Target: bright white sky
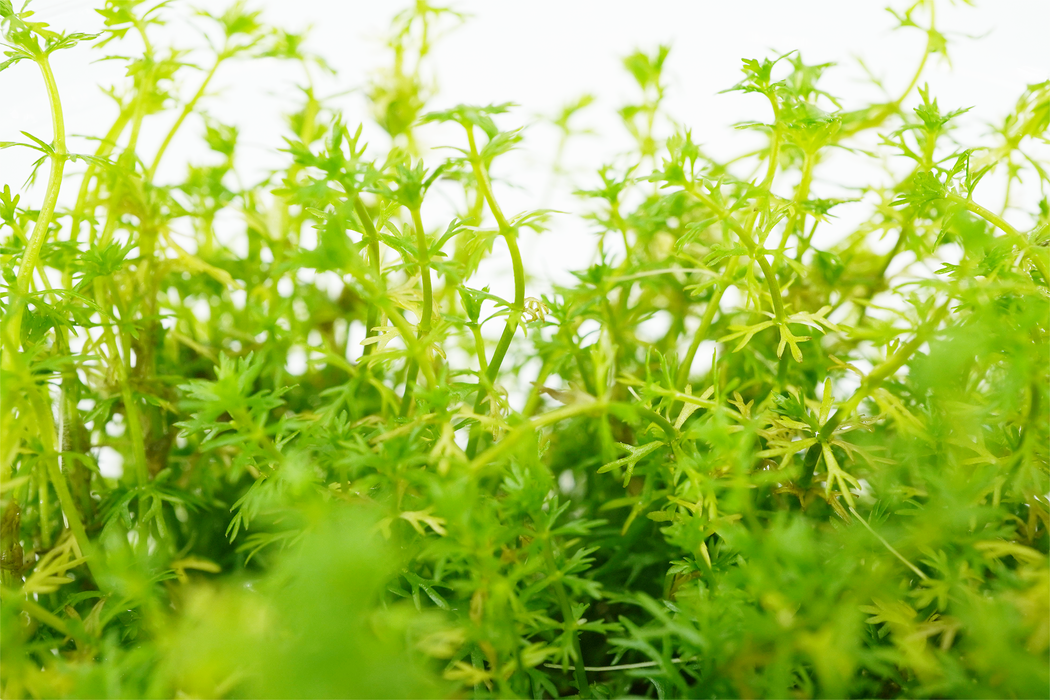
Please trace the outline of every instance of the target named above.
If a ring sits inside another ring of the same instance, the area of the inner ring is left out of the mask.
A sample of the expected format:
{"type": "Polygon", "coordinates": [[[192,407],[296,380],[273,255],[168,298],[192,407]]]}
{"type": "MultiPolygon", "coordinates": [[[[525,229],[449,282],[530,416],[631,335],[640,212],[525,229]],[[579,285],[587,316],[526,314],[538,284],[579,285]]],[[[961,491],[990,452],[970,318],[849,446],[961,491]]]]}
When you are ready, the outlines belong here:
{"type": "MultiPolygon", "coordinates": [[[[708,0],[448,0],[448,4],[474,16],[438,44],[431,63],[442,93],[430,106],[511,101],[522,105],[500,123],[509,128],[531,123],[524,148],[508,159],[496,174],[518,183],[522,188],[498,187],[497,194],[508,214],[541,207],[579,208],[570,198],[549,194],[550,181],[538,174],[553,156],[553,129],[537,121],[587,91],[599,98],[576,122],[597,132],[572,144],[566,155],[573,184],[562,183],[554,192],[592,185],[594,168],[611,160],[629,144],[614,110],[637,97],[619,59],[639,47],[649,51],[662,42],[673,45],[667,68],[668,109],[714,156],[730,156],[747,147],[749,136],[730,127],[737,120],[768,120],[768,105],[755,96],[717,93],[739,81],[740,57],[761,58],[799,48],[807,63],[838,62],[824,86],[850,108],[879,97],[854,59],[861,56],[895,96],[909,81],[926,40],[919,30],[890,31],[895,23],[882,0],[763,0],[724,2],[708,0]]],[[[1050,0],[984,0],[976,7],[938,2],[938,25],[953,41],[953,70],[934,59],[926,77],[942,108],[973,106],[970,134],[983,138],[988,121],[998,121],[1013,105],[1026,84],[1050,78],[1046,31],[1050,24],[1050,0]]],[[[340,72],[325,88],[352,124],[367,120],[359,89],[375,69],[390,60],[381,39],[392,18],[409,0],[253,0],[269,22],[294,30],[313,25],[309,46],[340,72]]],[[[280,163],[281,115],[294,105],[298,72],[271,65],[229,68],[214,84],[222,91],[203,104],[215,116],[242,129],[241,164],[257,172],[280,163]]],[[[111,101],[96,88],[122,79],[116,63],[91,63],[92,53],[80,48],[56,54],[54,64],[70,134],[103,134],[114,114],[111,101]]],[[[0,140],[19,140],[22,129],[50,139],[48,107],[40,79],[32,65],[23,63],[0,74],[0,140]]],[[[566,270],[589,265],[595,239],[574,216],[554,218],[552,232],[522,241],[529,267],[537,277],[566,280],[566,270]]],[[[98,32],[101,19],[90,10],[98,0],[35,0],[36,18],[68,31],[98,32]]],[[[160,178],[176,178],[186,160],[208,159],[194,140],[195,123],[173,147],[160,178]]],[[[0,151],[0,182],[21,188],[31,158],[29,152],[0,151]]],[[[831,162],[816,175],[814,197],[834,196],[852,175],[831,162]]],[[[181,15],[169,26],[175,40],[193,45],[197,38],[189,23],[202,20],[181,15]]],[[[442,229],[449,213],[436,204],[423,214],[442,229]]],[[[168,116],[143,136],[156,142],[173,117],[168,116]]],[[[199,0],[193,5],[221,13],[226,0],[199,0]]],[[[1022,211],[1007,213],[1022,229],[1031,226],[1022,211]]],[[[382,146],[381,131],[366,127],[370,142],[382,146]]],[[[71,139],[71,151],[89,151],[88,141],[71,139]]],[[[503,291],[498,269],[492,271],[495,292],[503,291]]],[[[538,296],[543,286],[538,279],[529,294],[538,296]]],[[[433,166],[443,154],[439,150],[428,160],[433,166]]],[[[1037,198],[1032,190],[1024,193],[1030,203],[1037,198]]]]}

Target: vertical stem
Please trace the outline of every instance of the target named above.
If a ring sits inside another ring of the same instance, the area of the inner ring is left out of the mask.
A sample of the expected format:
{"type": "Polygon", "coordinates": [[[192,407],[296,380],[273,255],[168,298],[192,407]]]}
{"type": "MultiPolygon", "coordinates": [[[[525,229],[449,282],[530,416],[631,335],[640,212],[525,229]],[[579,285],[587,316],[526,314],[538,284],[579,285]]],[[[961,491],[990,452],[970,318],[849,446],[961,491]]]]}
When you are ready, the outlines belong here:
{"type": "MultiPolygon", "coordinates": [[[[29,370],[18,356],[24,305],[16,301],[5,342],[7,349],[4,366],[16,366],[29,381],[27,394],[37,421],[38,433],[49,478],[56,491],[61,508],[82,552],[88,550],[89,544],[84,527],[58,463],[55,447],[55,426],[46,391],[32,380],[29,370]]],[[[53,135],[50,172],[46,193],[16,279],[17,291],[23,296],[28,293],[43,244],[50,228],[60,188],[67,153],[66,149],[64,119],[57,85],[46,53],[35,58],[43,77],[51,108],[53,135]]]]}
{"type": "MultiPolygon", "coordinates": [[[[416,234],[417,260],[419,266],[423,291],[422,307],[417,328],[417,339],[422,340],[430,334],[433,310],[433,294],[429,263],[429,249],[421,219],[420,208],[418,206],[410,208],[413,225],[416,234]]],[[[401,409],[402,415],[407,415],[412,406],[411,399],[419,364],[415,358],[409,362],[405,379],[405,390],[401,409]]],[[[424,346],[424,357],[418,362],[428,362],[424,346]]]]}
{"type": "Polygon", "coordinates": [[[18,291],[22,296],[27,293],[31,284],[33,272],[37,265],[40,252],[47,235],[54,213],[60,188],[67,153],[66,149],[64,121],[59,93],[53,73],[46,55],[41,55],[36,61],[42,73],[50,103],[53,129],[52,153],[50,155],[51,167],[45,196],[20,266],[16,281],[18,291]]]}
{"type": "MultiPolygon", "coordinates": [[[[785,228],[783,237],[778,247],[778,254],[782,254],[786,248],[788,240],[797,230],[801,230],[800,239],[804,233],[806,216],[805,212],[799,213],[797,209],[808,197],[812,179],[812,172],[814,164],[814,156],[807,152],[804,156],[801,179],[793,198],[793,203],[797,210],[792,214],[785,228]]],[[[797,259],[801,261],[806,248],[803,243],[798,246],[797,259]]]]}
{"type": "Polygon", "coordinates": [[[433,308],[433,300],[432,283],[429,264],[429,249],[422,223],[419,206],[411,209],[411,214],[416,234],[417,256],[421,277],[423,292],[423,301],[419,326],[419,339],[430,333],[433,308]]]}
{"type": "Polygon", "coordinates": [[[44,463],[37,466],[38,473],[37,478],[39,518],[39,530],[41,543],[42,547],[46,549],[51,547],[51,518],[50,495],[48,489],[50,478],[47,470],[46,457],[44,463]]]}
{"type": "Polygon", "coordinates": [[[55,448],[55,429],[54,418],[49,404],[46,384],[42,386],[36,383],[24,361],[23,356],[17,352],[19,329],[13,322],[7,321],[4,325],[4,344],[8,349],[5,359],[5,369],[10,368],[14,375],[25,378],[25,389],[32,412],[35,417],[48,477],[55,489],[61,509],[82,553],[87,553],[90,545],[80,514],[76,507],[59,465],[57,452],[55,448]]]}
{"type": "Polygon", "coordinates": [[[544,536],[545,540],[544,555],[558,600],[561,608],[564,628],[571,636],[573,650],[576,656],[574,667],[575,680],[581,698],[589,698],[589,686],[577,628],[576,620],[572,613],[570,600],[562,580],[562,573],[558,567],[553,552],[553,544],[549,530],[544,536]]]}
{"type": "MultiPolygon", "coordinates": [[[[505,327],[490,361],[486,375],[490,383],[494,384],[519,323],[524,307],[525,292],[524,269],[516,238],[516,232],[508,223],[495,199],[477,147],[472,125],[467,124],[466,128],[470,153],[470,160],[477,185],[495,218],[501,234],[504,238],[511,256],[515,289],[515,300],[507,319],[505,327]]],[[[476,428],[471,433],[466,453],[470,458],[476,453],[480,433],[476,428]]],[[[485,386],[479,381],[474,413],[480,412],[485,398],[485,386]]]]}
{"type": "MultiPolygon", "coordinates": [[[[376,275],[376,281],[379,282],[381,275],[381,254],[379,244],[379,236],[368,212],[358,194],[354,194],[353,197],[355,210],[368,238],[369,262],[376,275]]],[[[370,303],[366,317],[366,339],[374,335],[374,329],[378,324],[378,306],[370,303]]],[[[374,344],[364,345],[364,355],[370,355],[374,348],[374,344]]]]}

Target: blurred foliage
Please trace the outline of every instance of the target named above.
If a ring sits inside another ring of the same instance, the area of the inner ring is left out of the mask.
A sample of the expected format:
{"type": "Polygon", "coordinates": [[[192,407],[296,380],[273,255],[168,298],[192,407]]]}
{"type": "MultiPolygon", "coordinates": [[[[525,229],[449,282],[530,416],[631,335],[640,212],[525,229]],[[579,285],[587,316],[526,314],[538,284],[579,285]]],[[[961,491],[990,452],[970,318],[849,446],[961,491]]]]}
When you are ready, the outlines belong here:
{"type": "MultiPolygon", "coordinates": [[[[875,105],[846,105],[819,86],[830,65],[807,65],[797,53],[743,62],[741,90],[771,119],[737,125],[758,133],[761,150],[719,163],[664,111],[666,47],[624,59],[639,99],[618,111],[637,148],[600,167],[578,193],[597,238],[594,265],[575,273],[576,283],[533,296],[517,242],[544,230],[549,211],[503,214],[490,173],[496,160],[523,143],[511,104],[427,110],[438,94],[426,63],[434,39],[463,17],[420,0],[394,20],[391,67],[375,75],[366,95],[391,146],[369,150],[359,129],[316,97],[309,72],[328,65],[242,4],[197,18],[213,51],[209,64],[152,40],[180,3],[105,0],[103,34],[62,34],[0,0],[8,70],[39,69],[52,103],[53,140],[30,134],[0,146],[35,148],[49,181],[38,209],[6,185],[2,193],[2,576],[0,693],[5,697],[1047,697],[1050,578],[1048,566],[1048,204],[1016,201],[1022,177],[1046,192],[1050,83],[1031,85],[983,144],[961,145],[953,132],[967,110],[943,108],[920,80],[928,56],[948,52],[929,0],[895,13],[902,27],[926,35],[924,57],[906,90],[875,105]],[[304,68],[303,102],[284,135],[285,168],[258,184],[238,177],[239,130],[204,113],[213,79],[232,61],[290,61],[304,68]],[[121,51],[128,77],[110,90],[118,117],[90,155],[69,153],[51,53],[121,51]],[[878,173],[852,200],[833,199],[822,175],[832,154],[878,173]],[[157,177],[160,161],[183,138],[202,138],[211,153],[175,183],[157,177]],[[510,262],[515,297],[506,300],[472,281],[486,258],[510,262]],[[428,230],[422,214],[438,198],[456,202],[457,218],[428,230]],[[828,243],[829,218],[863,209],[860,223],[828,243]],[[138,139],[146,123],[164,128],[161,145],[147,154],[138,139]],[[456,135],[446,151],[423,148],[437,132],[456,135]],[[1007,186],[998,210],[989,201],[992,178],[1007,186]]],[[[595,100],[585,95],[552,120],[566,146],[595,100]]]]}

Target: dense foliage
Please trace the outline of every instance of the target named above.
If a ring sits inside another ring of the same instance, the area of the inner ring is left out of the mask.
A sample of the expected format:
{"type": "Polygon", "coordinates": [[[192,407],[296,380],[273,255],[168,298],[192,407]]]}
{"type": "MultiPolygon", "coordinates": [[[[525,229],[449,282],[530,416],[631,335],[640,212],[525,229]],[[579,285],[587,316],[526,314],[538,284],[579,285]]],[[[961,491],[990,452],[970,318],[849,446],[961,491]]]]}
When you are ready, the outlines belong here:
{"type": "MultiPolygon", "coordinates": [[[[329,110],[308,85],[281,143],[287,166],[258,184],[238,177],[238,130],[203,113],[212,79],[234,61],[300,61],[307,77],[325,63],[303,51],[303,37],[269,27],[243,6],[203,17],[214,51],[211,64],[192,65],[183,50],[150,40],[179,3],[106,0],[102,35],[62,34],[0,0],[8,71],[40,70],[51,102],[54,134],[5,135],[3,146],[37,149],[48,184],[39,203],[5,185],[0,201],[3,236],[2,671],[3,697],[603,697],[628,695],[670,697],[1047,697],[1050,625],[1048,557],[1048,203],[1014,202],[1010,185],[1023,179],[1046,187],[1050,82],[1031,86],[982,143],[958,144],[952,134],[966,110],[945,108],[921,85],[927,58],[947,51],[930,0],[920,0],[896,17],[927,44],[908,89],[877,104],[846,105],[819,86],[830,65],[807,65],[797,53],[745,62],[738,90],[752,95],[762,149],[725,163],[710,159],[686,127],[662,139],[665,48],[625,58],[639,97],[619,113],[638,146],[597,171],[579,193],[596,237],[595,263],[545,295],[522,264],[518,240],[542,232],[549,212],[503,213],[493,164],[523,140],[512,105],[442,106],[421,72],[435,31],[454,15],[420,0],[395,20],[391,63],[368,87],[374,119],[390,136],[388,150],[365,147],[354,117],[329,110]],[[111,91],[119,116],[91,154],[69,153],[51,54],[65,50],[123,55],[128,77],[111,91]],[[172,183],[155,176],[179,129],[198,129],[212,154],[172,183]],[[819,177],[831,154],[877,173],[853,201],[825,198],[819,177]],[[515,293],[505,300],[475,282],[481,264],[509,260],[515,293]],[[868,212],[853,232],[827,243],[820,228],[846,208],[868,212]],[[431,229],[422,222],[435,197],[457,203],[458,217],[431,229]],[[144,153],[138,136],[153,121],[168,133],[159,149],[144,153]],[[123,457],[120,478],[97,465],[123,457]]],[[[569,138],[580,100],[556,120],[569,138]]]]}

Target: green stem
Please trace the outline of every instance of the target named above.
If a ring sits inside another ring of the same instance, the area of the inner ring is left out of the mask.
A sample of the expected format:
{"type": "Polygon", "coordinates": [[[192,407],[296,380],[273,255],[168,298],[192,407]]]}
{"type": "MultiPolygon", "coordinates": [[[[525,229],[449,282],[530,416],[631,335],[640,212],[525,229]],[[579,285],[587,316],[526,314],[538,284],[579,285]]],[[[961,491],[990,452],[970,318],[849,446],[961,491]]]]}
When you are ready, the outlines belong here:
{"type": "MultiPolygon", "coordinates": [[[[423,291],[422,307],[417,330],[417,337],[420,341],[424,341],[431,331],[431,326],[433,310],[433,294],[429,263],[429,249],[421,219],[420,207],[416,206],[410,209],[413,225],[416,231],[417,261],[419,266],[423,291]]],[[[409,362],[405,379],[405,389],[401,409],[401,414],[407,416],[412,404],[412,396],[419,362],[428,362],[426,355],[426,342],[423,346],[424,356],[422,360],[413,359],[409,362]]]]}
{"type": "Polygon", "coordinates": [[[71,631],[64,621],[56,615],[37,603],[17,593],[12,593],[8,595],[5,589],[5,597],[16,598],[19,605],[25,613],[59,632],[59,633],[68,637],[72,635],[71,631]]]}
{"type": "Polygon", "coordinates": [[[894,108],[898,108],[903,101],[907,96],[916,86],[921,76],[933,47],[936,18],[936,2],[930,2],[930,26],[927,32],[927,41],[923,55],[919,65],[911,81],[908,86],[897,100],[892,104],[894,108]]]}
{"type": "Polygon", "coordinates": [[[28,398],[37,422],[38,433],[49,478],[56,492],[61,509],[82,553],[86,554],[91,547],[79,512],[76,507],[64,476],[61,471],[55,446],[55,429],[54,420],[44,388],[31,379],[29,369],[18,357],[17,364],[21,374],[29,379],[27,390],[28,398]]]}
{"type": "Polygon", "coordinates": [[[61,184],[65,161],[67,156],[64,121],[58,88],[47,55],[41,55],[36,60],[44,80],[50,104],[53,130],[53,150],[50,155],[51,167],[46,192],[16,278],[17,290],[23,296],[28,292],[41,250],[47,236],[53,217],[61,184]]]}
{"type": "Polygon", "coordinates": [[[475,323],[471,323],[470,326],[475,345],[475,351],[478,357],[479,363],[479,369],[482,374],[486,374],[487,370],[487,362],[484,347],[484,340],[481,334],[480,324],[475,323]]]}
{"type": "Polygon", "coordinates": [[[502,440],[487,449],[471,461],[469,466],[472,471],[477,471],[491,463],[514,446],[522,438],[540,428],[573,417],[594,412],[603,412],[609,409],[610,403],[603,401],[596,401],[571,404],[539,415],[518,426],[507,434],[502,440]]]}
{"type": "Polygon", "coordinates": [[[850,506],[849,509],[872,535],[876,538],[895,556],[923,580],[927,580],[928,576],[921,570],[906,558],[883,537],[877,533],[867,521],[856,511],[854,507],[850,506]]]}
{"type": "Polygon", "coordinates": [[[764,179],[760,187],[768,192],[772,185],[779,162],[779,155],[781,136],[781,131],[778,124],[780,109],[774,93],[766,96],[770,102],[774,119],[767,165],[767,171],[764,179]]]}
{"type": "Polygon", "coordinates": [[[946,193],[945,198],[949,201],[961,205],[969,211],[995,226],[1011,237],[1029,260],[1039,271],[1046,282],[1050,282],[1047,262],[1040,257],[1038,252],[1033,250],[1028,240],[1018,231],[1000,216],[968,199],[952,193],[946,193]]]}
{"type": "Polygon", "coordinates": [[[913,339],[898,349],[895,353],[866,376],[858,388],[846,403],[839,407],[821,428],[817,436],[818,442],[810,447],[805,456],[801,476],[798,482],[798,487],[807,488],[812,479],[814,470],[825,445],[844,420],[850,417],[864,399],[870,395],[881,383],[893,375],[915,352],[926,340],[929,334],[934,331],[947,313],[950,303],[950,299],[933,313],[928,323],[918,329],[913,339]]]}
{"type": "Polygon", "coordinates": [[[541,389],[544,385],[552,369],[552,364],[549,359],[544,361],[538,373],[525,403],[522,413],[523,417],[531,417],[539,405],[541,389]]]}
{"type": "MultiPolygon", "coordinates": [[[[783,237],[778,247],[778,254],[782,254],[790,237],[800,228],[804,234],[806,216],[804,212],[799,213],[798,209],[802,202],[808,198],[811,184],[814,161],[813,156],[807,152],[804,157],[801,179],[793,198],[793,203],[795,208],[785,229],[783,237]]],[[[796,259],[800,261],[806,249],[804,245],[800,244],[796,259]]]]}
{"type": "Polygon", "coordinates": [[[203,96],[208,85],[214,76],[218,68],[228,55],[225,50],[218,54],[214,63],[193,97],[184,107],[163,141],[156,154],[153,161],[146,174],[146,180],[151,181],[168,146],[183,122],[194,109],[196,104],[203,96]]]}
{"type": "Polygon", "coordinates": [[[936,17],[935,10],[935,2],[930,2],[930,27],[927,31],[927,41],[919,65],[907,87],[896,100],[885,105],[874,115],[843,131],[842,136],[847,137],[881,124],[885,119],[899,110],[900,106],[917,84],[924,70],[929,56],[934,48],[935,22],[936,17]]]}
{"type": "MultiPolygon", "coordinates": [[[[470,153],[470,160],[477,185],[489,207],[506,242],[511,257],[515,290],[515,299],[507,318],[506,325],[491,359],[488,364],[487,376],[490,383],[495,384],[500,368],[512,341],[524,309],[525,289],[524,269],[516,238],[516,232],[507,221],[495,199],[477,147],[472,125],[467,125],[466,129],[470,153]]],[[[476,427],[471,432],[466,453],[470,458],[476,453],[480,432],[476,427]]],[[[474,412],[479,413],[483,405],[486,392],[483,382],[479,382],[474,412]]]]}
{"type": "MultiPolygon", "coordinates": [[[[369,263],[375,272],[377,283],[381,278],[381,254],[379,244],[379,236],[372,220],[359,195],[354,194],[353,198],[355,210],[365,231],[369,254],[369,263]]],[[[366,318],[366,339],[375,335],[375,328],[378,324],[379,307],[372,303],[368,308],[366,318]]],[[[374,348],[374,344],[367,344],[364,349],[364,356],[370,355],[374,348]]]]}
{"type": "Polygon", "coordinates": [[[737,263],[737,258],[733,257],[729,263],[723,275],[723,280],[714,293],[706,308],[699,327],[694,336],[686,355],[679,368],[679,373],[676,382],[680,390],[684,388],[689,379],[689,375],[693,361],[701,343],[707,336],[711,325],[718,310],[720,301],[725,292],[731,284],[731,280],[737,263]]]}
{"type": "MultiPolygon", "coordinates": [[[[89,162],[82,177],[80,187],[74,208],[70,228],[70,238],[77,237],[80,224],[84,218],[84,211],[90,188],[90,184],[98,168],[95,162],[89,162]]],[[[130,110],[122,108],[118,118],[102,140],[94,155],[99,159],[106,159],[116,146],[116,142],[128,123],[131,115],[130,110]]],[[[92,234],[88,239],[93,241],[94,228],[91,228],[92,234]]],[[[95,206],[93,203],[90,211],[94,211],[95,206]]],[[[95,196],[97,197],[98,189],[96,188],[95,196]]]]}
{"type": "MultiPolygon", "coordinates": [[[[132,444],[132,450],[135,461],[135,478],[138,486],[144,486],[148,481],[148,468],[140,414],[131,389],[129,377],[130,372],[126,367],[123,372],[122,393],[122,399],[132,444]]],[[[118,362],[124,363],[118,357],[118,362]]]]}
{"type": "MultiPolygon", "coordinates": [[[[433,386],[436,380],[432,366],[426,361],[425,352],[413,336],[411,327],[385,295],[381,288],[381,256],[379,244],[379,235],[372,220],[359,196],[355,193],[354,198],[355,210],[364,228],[368,241],[370,263],[376,278],[374,282],[363,275],[354,276],[364,288],[367,296],[375,301],[369,309],[367,319],[366,339],[375,335],[374,329],[378,324],[379,310],[384,311],[391,322],[400,332],[403,339],[418,363],[429,385],[433,386]]],[[[372,352],[373,344],[365,345],[365,356],[372,352]]]]}
{"type": "MultiPolygon", "coordinates": [[[[5,366],[14,366],[21,370],[22,376],[29,378],[28,397],[37,420],[38,432],[49,478],[55,489],[61,508],[82,552],[87,552],[89,544],[86,532],[59,465],[55,444],[55,427],[48,397],[44,389],[33,382],[30,371],[19,354],[21,323],[25,307],[24,303],[16,303],[8,326],[7,347],[5,366]]],[[[40,252],[45,241],[54,215],[67,153],[66,148],[64,120],[59,92],[47,55],[37,56],[36,62],[41,71],[50,103],[53,131],[51,167],[46,193],[16,279],[17,290],[22,297],[27,294],[31,285],[33,272],[37,266],[40,252]]]]}
{"type": "Polygon", "coordinates": [[[754,261],[758,263],[764,275],[770,294],[776,320],[779,325],[786,324],[787,318],[782,299],[782,293],[774,273],[765,256],[761,254],[751,234],[711,197],[705,194],[696,187],[693,182],[686,185],[685,190],[709,208],[735,232],[748,251],[754,261]]]}
{"type": "Polygon", "coordinates": [[[400,414],[403,418],[409,416],[412,408],[412,397],[414,390],[416,376],[419,371],[419,365],[417,359],[413,358],[407,364],[405,375],[405,387],[400,409],[400,414]]]}
{"type": "Polygon", "coordinates": [[[425,352],[415,336],[415,332],[411,325],[401,316],[397,308],[379,287],[366,276],[354,272],[354,277],[364,290],[365,297],[372,300],[387,316],[391,322],[398,330],[408,349],[420,362],[419,366],[429,385],[434,386],[436,379],[431,364],[425,361],[425,352]]]}
{"type": "MultiPolygon", "coordinates": [[[[132,444],[132,452],[135,463],[134,475],[138,486],[144,486],[148,481],[148,469],[145,448],[145,443],[140,414],[131,386],[132,367],[131,360],[131,339],[128,333],[113,334],[107,324],[103,332],[104,337],[109,329],[110,331],[110,344],[114,366],[117,368],[128,431],[132,444]]],[[[129,319],[129,314],[122,304],[122,299],[115,289],[110,289],[110,297],[116,305],[122,321],[129,319]]],[[[95,280],[100,285],[95,288],[101,291],[103,280],[95,280]]]]}
{"type": "Polygon", "coordinates": [[[929,334],[934,331],[947,313],[950,302],[946,301],[941,307],[934,312],[928,323],[918,330],[913,339],[901,347],[890,357],[871,372],[862,380],[861,385],[844,405],[822,426],[819,436],[821,440],[827,440],[844,419],[850,416],[864,398],[871,394],[881,383],[893,375],[915,352],[926,340],[929,334]]]}
{"type": "Polygon", "coordinates": [[[470,461],[469,466],[470,471],[476,472],[491,464],[526,436],[538,429],[576,416],[594,413],[612,412],[628,418],[640,414],[658,425],[668,438],[668,442],[674,439],[675,429],[667,420],[651,409],[628,403],[600,400],[596,401],[583,401],[565,406],[534,417],[518,425],[501,440],[470,461]]]}
{"type": "Polygon", "coordinates": [[[41,545],[46,549],[51,548],[51,532],[50,497],[48,487],[48,483],[51,477],[47,473],[46,461],[42,464],[38,464],[34,471],[39,470],[37,477],[37,481],[39,517],[39,530],[41,545]]]}
{"type": "Polygon", "coordinates": [[[423,300],[418,335],[420,339],[425,338],[430,333],[433,309],[433,301],[432,282],[430,274],[428,244],[421,220],[421,216],[419,206],[411,209],[413,225],[416,230],[417,260],[419,265],[423,292],[423,300]]]}
{"type": "Polygon", "coordinates": [[[576,620],[572,613],[570,600],[562,580],[563,575],[556,562],[553,552],[553,544],[549,530],[544,535],[545,543],[544,556],[562,612],[564,629],[569,633],[576,660],[574,667],[575,680],[581,698],[589,698],[589,688],[576,620]]]}

